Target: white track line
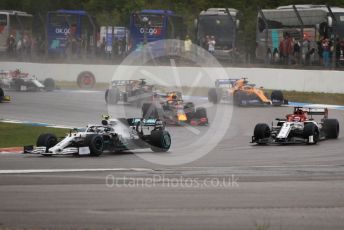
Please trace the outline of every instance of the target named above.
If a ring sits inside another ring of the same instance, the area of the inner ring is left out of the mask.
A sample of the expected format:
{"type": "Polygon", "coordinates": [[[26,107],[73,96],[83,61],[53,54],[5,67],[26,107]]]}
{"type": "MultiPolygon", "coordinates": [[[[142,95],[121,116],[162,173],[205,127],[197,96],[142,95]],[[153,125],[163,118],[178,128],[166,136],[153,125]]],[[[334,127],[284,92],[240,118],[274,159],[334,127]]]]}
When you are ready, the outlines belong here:
{"type": "Polygon", "coordinates": [[[114,171],[129,171],[142,172],[153,171],[152,169],[142,168],[97,168],[93,169],[30,169],[10,170],[0,170],[0,174],[21,174],[40,173],[54,173],[73,172],[95,172],[114,171]]]}

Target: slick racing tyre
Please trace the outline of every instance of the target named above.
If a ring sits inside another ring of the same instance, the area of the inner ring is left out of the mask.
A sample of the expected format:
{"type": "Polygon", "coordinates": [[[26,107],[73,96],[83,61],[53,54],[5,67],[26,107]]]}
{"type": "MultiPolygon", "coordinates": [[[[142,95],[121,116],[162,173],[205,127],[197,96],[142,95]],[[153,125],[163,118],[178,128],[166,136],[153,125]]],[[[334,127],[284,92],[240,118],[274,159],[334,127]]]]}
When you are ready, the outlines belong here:
{"type": "Polygon", "coordinates": [[[303,138],[306,139],[306,143],[311,145],[312,144],[317,144],[317,143],[319,140],[319,131],[317,126],[313,123],[309,123],[305,124],[303,132],[303,138]],[[313,140],[311,143],[310,138],[312,136],[313,136],[313,140]]]}
{"type": "Polygon", "coordinates": [[[117,104],[120,99],[120,93],[118,89],[117,88],[113,88],[111,89],[107,89],[105,93],[105,100],[107,104],[117,104]]]}
{"type": "Polygon", "coordinates": [[[4,96],[4,92],[2,88],[0,88],[0,104],[3,100],[4,96]]]}
{"type": "Polygon", "coordinates": [[[208,101],[214,103],[214,104],[218,104],[220,101],[222,97],[221,92],[221,90],[216,88],[210,88],[208,92],[208,101]]]}
{"type": "Polygon", "coordinates": [[[272,91],[270,98],[270,101],[271,99],[273,105],[280,106],[282,103],[283,105],[284,99],[284,97],[282,91],[278,90],[274,90],[276,91],[272,91]]]}
{"type": "Polygon", "coordinates": [[[14,85],[14,89],[17,91],[21,91],[22,86],[26,85],[25,84],[24,80],[20,78],[15,78],[14,80],[13,78],[14,85]]]}
{"type": "Polygon", "coordinates": [[[334,139],[338,138],[339,134],[339,123],[337,119],[324,119],[323,123],[323,127],[326,139],[334,139]]]}
{"type": "Polygon", "coordinates": [[[43,83],[46,91],[53,91],[55,88],[55,83],[54,79],[50,78],[46,78],[48,79],[45,79],[43,83]]]}
{"type": "Polygon", "coordinates": [[[45,152],[48,153],[49,148],[50,148],[56,145],[57,143],[57,139],[56,135],[49,133],[43,133],[45,134],[41,134],[38,138],[36,144],[37,147],[46,147],[46,148],[45,152]]]}
{"type": "Polygon", "coordinates": [[[195,106],[193,102],[187,102],[184,106],[183,108],[185,113],[187,117],[187,120],[190,121],[195,117],[195,106]]]}
{"type": "Polygon", "coordinates": [[[268,125],[264,123],[259,123],[255,126],[254,131],[254,138],[256,142],[256,143],[261,144],[266,144],[260,141],[262,140],[270,137],[271,133],[271,131],[268,125]]]}
{"type": "Polygon", "coordinates": [[[234,105],[238,106],[242,106],[245,105],[244,102],[245,101],[247,100],[247,96],[245,92],[241,91],[236,91],[235,93],[234,91],[233,100],[234,105]]]}
{"type": "Polygon", "coordinates": [[[195,116],[198,120],[199,119],[203,118],[207,118],[207,113],[206,108],[202,107],[199,107],[196,109],[195,116]]]}
{"type": "Polygon", "coordinates": [[[86,141],[90,150],[90,155],[93,156],[100,156],[103,152],[104,147],[104,143],[103,139],[101,135],[89,135],[91,136],[87,136],[86,141]]]}
{"type": "Polygon", "coordinates": [[[169,132],[168,132],[164,130],[154,130],[151,132],[150,139],[150,145],[152,151],[157,152],[166,152],[170,149],[171,145],[171,138],[169,132]]]}

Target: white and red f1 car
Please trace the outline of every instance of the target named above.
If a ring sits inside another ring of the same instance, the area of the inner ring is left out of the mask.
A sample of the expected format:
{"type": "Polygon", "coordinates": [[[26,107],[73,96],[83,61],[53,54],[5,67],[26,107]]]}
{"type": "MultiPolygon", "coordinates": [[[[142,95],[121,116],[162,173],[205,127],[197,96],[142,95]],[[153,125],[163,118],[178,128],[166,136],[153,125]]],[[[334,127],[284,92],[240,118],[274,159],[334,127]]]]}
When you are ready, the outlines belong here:
{"type": "Polygon", "coordinates": [[[18,70],[12,71],[0,71],[0,87],[11,90],[22,91],[37,91],[42,90],[51,91],[55,89],[55,81],[51,78],[47,78],[42,82],[41,82],[34,76],[30,76],[29,73],[24,73],[17,69],[18,70]]]}
{"type": "Polygon", "coordinates": [[[263,144],[284,144],[297,143],[316,144],[318,141],[328,139],[334,139],[338,138],[339,132],[339,123],[337,119],[328,119],[328,108],[312,108],[294,107],[294,110],[292,114],[287,114],[285,119],[276,119],[277,122],[270,127],[264,123],[260,123],[255,126],[251,144],[252,143],[263,144]],[[315,121],[312,117],[316,115],[321,115],[323,116],[320,121],[315,121]]]}

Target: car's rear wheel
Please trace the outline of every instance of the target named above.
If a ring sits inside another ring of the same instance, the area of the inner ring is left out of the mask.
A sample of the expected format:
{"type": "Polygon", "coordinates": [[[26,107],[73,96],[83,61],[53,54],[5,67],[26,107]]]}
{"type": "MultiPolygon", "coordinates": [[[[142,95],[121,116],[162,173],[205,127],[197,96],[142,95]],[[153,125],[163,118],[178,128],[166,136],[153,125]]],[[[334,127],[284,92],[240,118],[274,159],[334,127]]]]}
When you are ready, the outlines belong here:
{"type": "Polygon", "coordinates": [[[221,91],[219,89],[215,88],[210,88],[208,91],[208,101],[213,103],[216,104],[220,102],[222,95],[221,96],[221,91]]]}
{"type": "Polygon", "coordinates": [[[113,88],[111,89],[107,89],[105,93],[105,99],[106,103],[111,104],[117,104],[120,98],[120,93],[118,89],[117,88],[113,88]]]}
{"type": "Polygon", "coordinates": [[[56,145],[57,143],[57,139],[56,135],[49,133],[43,133],[45,134],[41,134],[38,138],[36,144],[37,147],[46,147],[46,148],[45,152],[48,153],[49,148],[50,148],[56,145]]]}
{"type": "Polygon", "coordinates": [[[308,123],[306,124],[305,124],[303,132],[303,138],[307,139],[306,143],[309,144],[317,144],[317,143],[319,140],[319,131],[317,126],[313,123],[308,123]],[[310,140],[313,139],[312,141],[310,140]]]}
{"type": "Polygon", "coordinates": [[[187,117],[188,121],[192,121],[190,120],[193,119],[195,116],[195,106],[193,102],[187,102],[184,106],[184,111],[187,117]]]}
{"type": "Polygon", "coordinates": [[[19,78],[15,78],[14,80],[13,78],[14,86],[15,90],[17,91],[21,91],[22,86],[26,85],[25,84],[25,81],[23,79],[19,78]]]}
{"type": "Polygon", "coordinates": [[[326,119],[323,121],[323,125],[325,136],[326,138],[330,139],[334,139],[338,138],[339,134],[339,123],[337,119],[326,119]]]}
{"type": "Polygon", "coordinates": [[[197,109],[196,107],[196,111],[195,114],[196,118],[200,119],[201,118],[207,118],[207,113],[206,108],[202,107],[198,107],[197,109]]]}
{"type": "Polygon", "coordinates": [[[274,90],[276,91],[272,91],[270,98],[273,104],[274,105],[278,105],[276,106],[283,104],[284,100],[284,97],[282,91],[278,90],[274,90]]]}
{"type": "Polygon", "coordinates": [[[4,92],[2,88],[0,88],[0,104],[3,100],[4,96],[4,92]]]}
{"type": "Polygon", "coordinates": [[[170,149],[171,145],[171,138],[169,132],[168,132],[165,130],[154,130],[151,132],[150,139],[150,146],[152,151],[157,152],[166,152],[170,149]]]}
{"type": "Polygon", "coordinates": [[[54,79],[50,78],[48,78],[44,80],[44,84],[43,82],[46,91],[53,91],[55,88],[55,83],[54,79]]]}
{"type": "Polygon", "coordinates": [[[270,127],[267,124],[263,123],[259,123],[255,126],[254,131],[254,137],[255,141],[259,144],[265,144],[259,140],[262,140],[270,137],[271,133],[270,127]]]}
{"type": "Polygon", "coordinates": [[[245,101],[247,98],[247,94],[245,92],[241,91],[236,91],[235,93],[234,91],[233,97],[233,101],[234,105],[238,106],[242,106],[245,105],[243,101],[245,101]]]}
{"type": "Polygon", "coordinates": [[[103,139],[101,135],[91,135],[87,137],[87,140],[88,146],[90,150],[90,155],[93,156],[99,156],[103,153],[104,143],[103,139]]]}

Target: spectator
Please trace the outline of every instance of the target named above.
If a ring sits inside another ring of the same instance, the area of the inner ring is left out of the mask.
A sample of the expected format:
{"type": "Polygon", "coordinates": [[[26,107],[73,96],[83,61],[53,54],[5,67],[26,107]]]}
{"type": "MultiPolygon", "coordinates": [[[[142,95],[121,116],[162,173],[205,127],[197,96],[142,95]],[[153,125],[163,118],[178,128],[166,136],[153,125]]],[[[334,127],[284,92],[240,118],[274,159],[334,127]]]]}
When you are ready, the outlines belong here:
{"type": "Polygon", "coordinates": [[[336,48],[335,55],[336,63],[336,67],[339,67],[340,65],[341,48],[341,43],[339,38],[336,38],[336,48]]]}
{"type": "Polygon", "coordinates": [[[191,52],[192,42],[188,35],[187,34],[184,42],[184,48],[185,56],[188,57],[189,57],[191,52]]]}
{"type": "Polygon", "coordinates": [[[324,38],[321,43],[322,50],[323,62],[325,68],[329,68],[330,60],[330,43],[328,38],[324,38]]]}
{"type": "Polygon", "coordinates": [[[293,37],[293,41],[292,39],[294,45],[293,46],[293,50],[294,60],[296,64],[299,63],[300,53],[300,42],[295,40],[293,37]]]}
{"type": "Polygon", "coordinates": [[[25,56],[30,57],[31,53],[31,49],[32,43],[31,38],[27,32],[25,32],[23,38],[23,52],[25,56]]]}
{"type": "Polygon", "coordinates": [[[216,41],[215,40],[215,36],[211,36],[208,43],[208,51],[212,54],[214,54],[215,50],[216,41]]]}
{"type": "Polygon", "coordinates": [[[279,54],[282,65],[284,63],[286,63],[286,56],[285,41],[285,35],[280,42],[279,45],[279,54]]]}
{"type": "Polygon", "coordinates": [[[208,49],[209,45],[208,45],[210,40],[210,36],[208,35],[206,35],[202,42],[202,44],[201,44],[204,49],[208,50],[209,48],[208,49]]]}
{"type": "Polygon", "coordinates": [[[114,38],[114,40],[112,42],[112,50],[113,56],[116,60],[118,56],[120,51],[119,46],[120,46],[119,44],[120,40],[119,42],[118,38],[114,38]]]}
{"type": "Polygon", "coordinates": [[[307,35],[304,36],[304,37],[302,53],[302,59],[304,60],[304,64],[307,65],[311,65],[311,56],[315,53],[315,49],[312,45],[307,35]]]}
{"type": "Polygon", "coordinates": [[[343,61],[344,57],[344,39],[340,41],[340,59],[339,57],[340,61],[339,59],[340,64],[343,64],[341,62],[343,61]]]}
{"type": "Polygon", "coordinates": [[[322,65],[323,63],[323,53],[322,42],[324,39],[324,37],[322,37],[317,43],[318,52],[319,60],[319,65],[322,65]]]}
{"type": "Polygon", "coordinates": [[[14,57],[15,52],[15,48],[16,44],[15,44],[16,42],[14,36],[12,34],[8,37],[7,42],[7,49],[8,55],[12,57],[13,55],[14,57]]]}
{"type": "Polygon", "coordinates": [[[284,42],[284,46],[286,54],[286,61],[289,66],[291,63],[292,57],[293,59],[294,48],[293,41],[289,34],[287,32],[286,34],[286,38],[284,42]]]}
{"type": "Polygon", "coordinates": [[[99,47],[99,53],[103,58],[105,56],[105,52],[106,42],[106,38],[104,37],[103,36],[102,41],[99,47]]]}

